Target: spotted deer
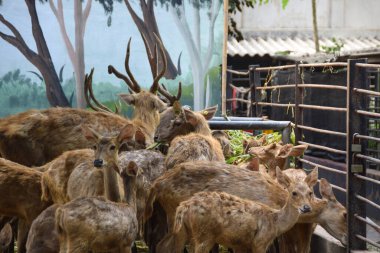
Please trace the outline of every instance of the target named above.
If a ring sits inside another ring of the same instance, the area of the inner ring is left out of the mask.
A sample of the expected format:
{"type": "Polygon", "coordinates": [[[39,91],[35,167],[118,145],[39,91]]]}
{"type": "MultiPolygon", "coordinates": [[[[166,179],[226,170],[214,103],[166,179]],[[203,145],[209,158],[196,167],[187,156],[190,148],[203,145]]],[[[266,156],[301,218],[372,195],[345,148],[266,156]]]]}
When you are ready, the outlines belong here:
{"type": "Polygon", "coordinates": [[[234,252],[245,253],[248,248],[251,252],[260,253],[265,253],[268,247],[276,237],[289,230],[297,221],[301,213],[307,213],[312,210],[311,205],[313,194],[310,188],[303,181],[293,182],[277,167],[276,172],[278,182],[288,191],[288,196],[284,206],[280,209],[274,209],[261,203],[242,198],[223,192],[201,192],[196,194],[188,200],[181,203],[176,211],[174,229],[175,242],[177,246],[175,252],[181,253],[186,243],[191,241],[194,249],[194,253],[208,253],[216,242],[234,249],[234,252]]]}
{"type": "Polygon", "coordinates": [[[78,197],[91,196],[103,196],[112,201],[122,201],[122,196],[120,195],[121,185],[118,179],[117,172],[119,170],[118,163],[118,153],[121,147],[125,143],[129,143],[134,146],[139,145],[140,149],[145,147],[145,135],[132,124],[127,124],[118,135],[101,135],[94,130],[82,124],[83,134],[88,141],[93,143],[93,150],[87,149],[68,151],[63,154],[51,162],[48,170],[43,173],[41,184],[42,186],[42,200],[53,200],[54,203],[63,204],[78,197]]]}
{"type": "Polygon", "coordinates": [[[161,119],[156,131],[155,138],[155,142],[170,142],[166,162],[167,169],[171,169],[177,164],[188,161],[206,160],[209,161],[224,161],[223,151],[219,142],[212,137],[207,121],[212,118],[218,107],[213,107],[205,109],[200,112],[194,112],[188,109],[183,109],[178,101],[173,104],[173,106],[162,113],[161,114],[161,119]]]}
{"type": "Polygon", "coordinates": [[[56,227],[58,234],[60,245],[60,252],[74,253],[78,252],[113,252],[130,253],[132,244],[138,233],[138,224],[136,216],[136,187],[137,181],[141,179],[140,170],[134,162],[130,162],[127,167],[119,172],[123,179],[125,191],[128,193],[126,197],[127,203],[118,203],[112,202],[100,197],[86,197],[76,199],[58,208],[56,212],[56,227]]]}
{"type": "MultiPolygon", "coordinates": [[[[284,206],[287,195],[287,191],[267,175],[219,162],[196,161],[179,164],[174,168],[164,173],[161,177],[157,178],[152,186],[148,199],[145,214],[145,219],[151,215],[153,203],[158,202],[164,209],[167,215],[169,227],[169,232],[160,242],[157,246],[157,252],[172,252],[173,248],[173,238],[172,231],[176,209],[182,201],[186,201],[193,195],[198,192],[205,191],[209,191],[225,192],[236,196],[265,204],[273,208],[279,209],[284,206]]],[[[318,174],[315,168],[303,181],[311,189],[317,181],[318,174]]],[[[325,205],[319,213],[313,212],[313,216],[308,218],[305,222],[312,223],[321,222],[317,219],[321,214],[322,210],[332,208],[332,205],[325,205]]],[[[343,221],[340,217],[344,214],[341,212],[331,212],[331,216],[336,220],[343,221]]],[[[334,225],[334,230],[338,230],[341,228],[334,225]]],[[[313,202],[311,202],[312,208],[314,210],[313,202]]],[[[321,223],[322,227],[325,224],[321,223]]]]}

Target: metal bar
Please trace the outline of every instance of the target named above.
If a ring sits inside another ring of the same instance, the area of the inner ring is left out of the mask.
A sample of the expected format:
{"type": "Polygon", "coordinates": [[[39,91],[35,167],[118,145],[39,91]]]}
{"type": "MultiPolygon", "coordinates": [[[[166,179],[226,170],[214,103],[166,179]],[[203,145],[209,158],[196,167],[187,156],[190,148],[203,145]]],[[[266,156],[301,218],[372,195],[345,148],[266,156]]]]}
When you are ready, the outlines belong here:
{"type": "MultiPolygon", "coordinates": [[[[255,110],[255,116],[262,116],[262,107],[260,106],[258,106],[257,102],[261,102],[262,101],[261,92],[257,91],[257,87],[261,87],[260,72],[255,70],[258,68],[257,67],[253,69],[253,85],[255,90],[254,95],[254,101],[257,103],[253,104],[253,110],[255,110]]],[[[252,93],[251,94],[252,96],[252,93]]]]}
{"type": "Polygon", "coordinates": [[[262,71],[277,70],[281,70],[286,69],[293,68],[296,66],[294,65],[285,65],[281,66],[267,67],[260,67],[255,69],[258,71],[262,71]]]}
{"type": "Polygon", "coordinates": [[[227,121],[223,122],[221,121],[208,121],[210,128],[214,130],[230,129],[233,130],[254,130],[252,129],[263,130],[270,129],[277,130],[281,130],[289,126],[292,123],[289,121],[251,121],[253,122],[245,121],[227,121]]]}
{"type": "Polygon", "coordinates": [[[354,91],[360,93],[373,96],[380,96],[380,92],[379,92],[368,90],[363,89],[355,88],[354,91]]]}
{"type": "MultiPolygon", "coordinates": [[[[225,93],[223,90],[222,99],[222,115],[226,115],[227,113],[227,100],[228,98],[232,98],[233,94],[233,90],[229,87],[228,86],[230,85],[226,85],[232,82],[232,73],[231,73],[228,71],[226,73],[226,84],[224,88],[225,89],[225,93]]],[[[228,70],[232,70],[232,66],[227,66],[227,68],[228,70]]],[[[232,104],[231,102],[229,109],[230,108],[231,113],[232,111],[232,104]]]]}
{"type": "Polygon", "coordinates": [[[332,85],[316,84],[299,84],[298,87],[307,88],[320,88],[327,89],[342,90],[346,91],[347,89],[347,87],[343,86],[336,85],[332,85]]]}
{"type": "Polygon", "coordinates": [[[303,130],[308,130],[316,132],[329,134],[334,135],[345,137],[347,136],[346,133],[339,132],[335,131],[328,130],[316,128],[302,125],[298,125],[298,128],[305,129],[303,130]]]}
{"type": "Polygon", "coordinates": [[[371,161],[377,164],[380,164],[380,159],[378,159],[368,156],[360,154],[356,154],[356,157],[363,159],[367,159],[365,160],[371,161]]]}
{"type": "Polygon", "coordinates": [[[361,63],[357,63],[356,65],[357,67],[370,68],[380,68],[380,64],[375,64],[361,63]]]}
{"type": "Polygon", "coordinates": [[[317,167],[322,169],[325,170],[332,172],[337,173],[344,175],[348,174],[344,171],[341,171],[336,169],[321,165],[318,164],[307,160],[303,158],[298,158],[298,160],[302,162],[313,166],[317,166],[317,167]]]}
{"type": "Polygon", "coordinates": [[[274,89],[289,88],[293,88],[297,86],[294,84],[290,84],[288,85],[276,85],[272,86],[258,87],[255,89],[260,90],[269,90],[274,89]]]}
{"type": "Polygon", "coordinates": [[[244,72],[240,71],[233,70],[231,69],[227,69],[227,72],[239,75],[248,75],[249,73],[249,71],[244,72]]]}
{"type": "Polygon", "coordinates": [[[355,197],[364,202],[380,210],[380,205],[376,204],[376,203],[357,194],[355,194],[355,197]]]}
{"type": "Polygon", "coordinates": [[[373,179],[366,176],[361,175],[357,174],[355,174],[355,178],[356,177],[363,180],[368,181],[373,183],[378,184],[380,185],[380,181],[378,180],[373,179]]]}
{"type": "Polygon", "coordinates": [[[374,117],[380,117],[380,113],[370,112],[362,110],[356,110],[357,113],[363,115],[374,117]]]}
{"type": "Polygon", "coordinates": [[[238,101],[244,103],[250,104],[251,102],[251,101],[243,99],[237,98],[233,98],[229,99],[226,99],[227,102],[238,101]]]}
{"type": "Polygon", "coordinates": [[[367,238],[360,235],[356,235],[357,239],[358,237],[359,239],[364,241],[378,248],[380,248],[380,244],[377,243],[369,239],[367,239],[367,238]]]}
{"type": "Polygon", "coordinates": [[[346,153],[346,151],[344,151],[340,150],[327,147],[319,145],[309,143],[302,141],[297,142],[300,144],[305,144],[309,146],[310,147],[311,147],[323,150],[330,152],[337,153],[337,154],[341,154],[345,155],[346,153]]]}
{"type": "Polygon", "coordinates": [[[300,108],[313,109],[319,110],[334,111],[341,112],[345,112],[348,110],[345,108],[333,107],[325,106],[309,105],[304,104],[300,104],[299,106],[300,108]]]}
{"type": "MultiPolygon", "coordinates": [[[[343,188],[338,186],[331,183],[330,182],[331,187],[340,191],[346,193],[346,189],[343,188]]],[[[320,180],[317,181],[320,182],[320,180]]]]}
{"type": "Polygon", "coordinates": [[[347,63],[345,62],[334,62],[330,63],[317,63],[303,64],[299,64],[299,67],[335,67],[333,66],[338,67],[346,67],[347,65],[347,63]]]}
{"type": "MultiPolygon", "coordinates": [[[[366,207],[365,203],[359,201],[354,197],[358,193],[362,195],[366,195],[366,184],[364,184],[354,175],[357,174],[365,175],[366,171],[365,163],[354,156],[353,144],[358,144],[358,139],[354,138],[355,133],[366,133],[366,126],[365,122],[361,116],[355,112],[355,108],[366,108],[364,96],[354,97],[355,92],[352,90],[355,88],[366,88],[366,77],[365,69],[357,68],[355,64],[366,63],[365,59],[352,59],[348,60],[347,75],[347,82],[346,105],[347,110],[346,123],[347,138],[346,139],[346,156],[347,170],[346,185],[347,193],[346,197],[347,219],[348,238],[347,253],[351,252],[351,250],[366,250],[366,243],[358,239],[355,235],[359,234],[366,235],[366,226],[355,218],[355,213],[366,218],[366,207]],[[362,165],[363,170],[359,173],[355,170],[352,169],[354,165],[362,165]]],[[[364,147],[365,140],[361,143],[364,147]]]]}
{"type": "Polygon", "coordinates": [[[373,137],[371,136],[359,135],[355,135],[356,138],[371,140],[375,141],[380,142],[380,138],[373,137]]]}
{"type": "Polygon", "coordinates": [[[293,107],[296,105],[294,104],[283,104],[273,103],[261,102],[257,102],[254,104],[261,105],[266,105],[276,107],[293,107]]]}
{"type": "Polygon", "coordinates": [[[227,119],[223,117],[214,117],[209,121],[263,121],[264,119],[260,117],[228,117],[229,120],[225,120],[227,119]]]}
{"type": "Polygon", "coordinates": [[[369,225],[375,229],[375,230],[380,231],[380,226],[375,223],[371,221],[369,221],[366,219],[356,214],[355,213],[355,218],[356,218],[361,221],[369,225]]]}

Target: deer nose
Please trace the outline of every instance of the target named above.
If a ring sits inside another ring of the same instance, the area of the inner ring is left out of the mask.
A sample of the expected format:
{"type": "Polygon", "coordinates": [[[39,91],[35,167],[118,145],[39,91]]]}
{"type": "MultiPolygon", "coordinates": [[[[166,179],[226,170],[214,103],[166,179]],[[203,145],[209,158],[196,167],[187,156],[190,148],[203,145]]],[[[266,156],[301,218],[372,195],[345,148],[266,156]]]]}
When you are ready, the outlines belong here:
{"type": "Polygon", "coordinates": [[[98,168],[102,167],[103,165],[103,160],[101,159],[95,159],[94,162],[94,166],[98,168]]]}
{"type": "Polygon", "coordinates": [[[154,141],[157,142],[158,140],[158,136],[154,136],[154,141]]]}
{"type": "Polygon", "coordinates": [[[301,213],[306,213],[311,211],[311,207],[308,205],[304,205],[301,211],[303,212],[301,213]]]}

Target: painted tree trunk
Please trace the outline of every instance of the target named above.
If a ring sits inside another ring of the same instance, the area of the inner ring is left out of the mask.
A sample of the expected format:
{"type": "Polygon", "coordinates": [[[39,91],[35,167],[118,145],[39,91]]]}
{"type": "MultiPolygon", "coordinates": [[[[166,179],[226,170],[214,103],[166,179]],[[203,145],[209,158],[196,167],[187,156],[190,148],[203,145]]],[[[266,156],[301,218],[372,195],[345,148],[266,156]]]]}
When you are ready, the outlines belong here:
{"type": "Polygon", "coordinates": [[[86,103],[84,95],[84,80],[85,72],[84,49],[84,27],[85,23],[82,11],[82,0],[75,0],[74,4],[75,32],[75,65],[73,62],[73,66],[75,66],[76,93],[77,107],[80,108],[86,108],[86,103]]]}
{"type": "MultiPolygon", "coordinates": [[[[143,16],[143,19],[140,18],[133,9],[129,1],[130,0],[125,0],[125,3],[130,14],[138,29],[142,35],[144,35],[148,42],[151,51],[153,51],[156,41],[153,34],[156,34],[161,40],[160,32],[159,32],[154,12],[153,0],[148,0],[146,3],[145,0],[140,0],[140,5],[143,16]]],[[[171,58],[166,48],[164,50],[166,55],[167,61],[167,69],[165,73],[164,77],[168,79],[174,79],[178,75],[178,71],[171,58]]],[[[160,55],[158,55],[159,60],[158,61],[158,65],[161,67],[163,62],[160,55]]],[[[161,68],[159,66],[158,70],[159,72],[161,68]]]]}

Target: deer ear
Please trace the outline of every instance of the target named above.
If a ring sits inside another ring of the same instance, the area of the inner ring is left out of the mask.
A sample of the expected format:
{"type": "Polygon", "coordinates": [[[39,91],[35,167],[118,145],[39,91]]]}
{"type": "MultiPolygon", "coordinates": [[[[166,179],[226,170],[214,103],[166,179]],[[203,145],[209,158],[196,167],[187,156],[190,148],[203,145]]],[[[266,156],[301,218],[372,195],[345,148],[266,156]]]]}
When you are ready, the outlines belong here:
{"type": "Polygon", "coordinates": [[[290,156],[292,148],[293,148],[293,145],[291,144],[287,144],[283,146],[282,146],[278,151],[276,155],[276,158],[286,158],[290,156]]]}
{"type": "Polygon", "coordinates": [[[128,176],[135,176],[133,177],[137,176],[138,172],[138,170],[139,170],[137,165],[134,161],[130,161],[127,167],[126,172],[128,176]]]}
{"type": "Polygon", "coordinates": [[[144,134],[141,130],[137,130],[135,134],[135,141],[139,143],[139,144],[143,144],[145,147],[146,141],[146,139],[144,134]]]}
{"type": "Polygon", "coordinates": [[[289,188],[290,184],[291,186],[291,181],[289,177],[285,174],[283,173],[279,167],[276,167],[276,175],[278,183],[285,187],[285,188],[289,188]]]}
{"type": "Polygon", "coordinates": [[[247,166],[245,167],[248,169],[252,171],[259,171],[259,159],[256,157],[252,157],[247,166]]]}
{"type": "Polygon", "coordinates": [[[211,107],[210,107],[203,110],[198,113],[200,113],[204,116],[206,120],[210,120],[215,114],[218,108],[218,105],[215,106],[211,107]]]}
{"type": "Polygon", "coordinates": [[[308,147],[308,145],[299,145],[292,147],[290,154],[290,156],[295,156],[297,157],[303,155],[303,154],[308,147]]]}
{"type": "Polygon", "coordinates": [[[174,102],[172,108],[173,106],[173,110],[175,115],[180,115],[182,111],[182,107],[180,102],[178,100],[174,102]]]}
{"type": "Polygon", "coordinates": [[[89,127],[85,125],[81,125],[81,129],[84,136],[87,140],[95,141],[99,139],[100,137],[100,136],[96,131],[89,127]]]}
{"type": "Polygon", "coordinates": [[[185,118],[187,122],[191,124],[191,125],[195,127],[198,123],[198,120],[194,112],[190,110],[186,109],[184,109],[185,118]]]}
{"type": "Polygon", "coordinates": [[[320,181],[319,188],[320,193],[323,198],[331,201],[336,200],[335,196],[333,192],[332,188],[330,184],[326,179],[322,178],[320,181]]]}
{"type": "Polygon", "coordinates": [[[135,95],[133,94],[118,94],[118,95],[120,98],[121,99],[126,103],[129,105],[135,105],[135,95]]]}
{"type": "Polygon", "coordinates": [[[304,180],[309,186],[311,189],[318,181],[318,167],[315,167],[308,175],[304,180]]]}
{"type": "Polygon", "coordinates": [[[120,146],[124,143],[124,141],[128,139],[132,139],[135,134],[136,130],[135,131],[135,126],[132,124],[128,124],[122,128],[118,136],[117,135],[117,140],[120,146]]]}

